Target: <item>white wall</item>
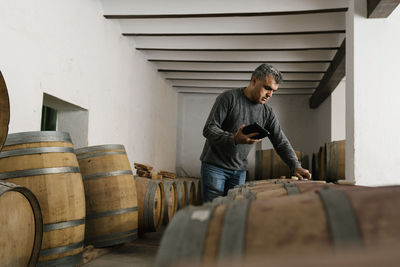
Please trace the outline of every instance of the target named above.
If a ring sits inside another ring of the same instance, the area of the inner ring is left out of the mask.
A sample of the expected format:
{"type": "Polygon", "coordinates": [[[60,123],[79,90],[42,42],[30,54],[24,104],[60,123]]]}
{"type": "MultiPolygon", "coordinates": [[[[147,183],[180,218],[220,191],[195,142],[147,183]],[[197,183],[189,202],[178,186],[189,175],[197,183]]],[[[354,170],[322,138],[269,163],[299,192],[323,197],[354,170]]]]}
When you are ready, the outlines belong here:
{"type": "Polygon", "coordinates": [[[178,126],[177,159],[177,170],[179,175],[182,168],[189,176],[200,177],[200,165],[201,167],[200,157],[205,141],[205,139],[202,134],[204,125],[214,102],[218,95],[212,93],[208,94],[202,93],[179,93],[178,126]]]}
{"type": "Polygon", "coordinates": [[[0,4],[0,66],[9,90],[11,110],[10,133],[40,130],[41,113],[43,93],[47,93],[68,102],[89,110],[88,144],[93,145],[116,143],[125,145],[131,162],[135,161],[149,164],[160,169],[175,170],[177,111],[177,94],[156,71],[155,67],[144,59],[141,53],[134,50],[134,45],[130,38],[121,36],[119,22],[104,19],[101,3],[97,1],[66,0],[54,1],[49,0],[31,1],[25,0],[21,1],[3,0],[0,4]]]}
{"type": "MultiPolygon", "coordinates": [[[[310,109],[308,105],[309,96],[304,96],[274,95],[269,102],[277,115],[281,125],[284,131],[294,148],[308,154],[311,162],[312,153],[318,151],[320,145],[326,142],[330,141],[330,100],[323,103],[319,109],[310,109]]],[[[177,167],[183,168],[190,175],[200,177],[200,162],[199,158],[204,145],[205,139],[202,135],[202,130],[211,108],[215,101],[217,94],[181,93],[179,97],[178,139],[177,146],[177,167]]],[[[252,178],[254,174],[255,162],[255,145],[248,157],[248,169],[252,178]]],[[[267,149],[273,147],[267,139],[262,143],[262,149],[267,149]]]]}
{"type": "Polygon", "coordinates": [[[395,9],[388,19],[366,19],[366,1],[356,0],[351,2],[347,18],[346,65],[346,98],[347,102],[346,139],[348,141],[346,149],[346,178],[355,179],[356,183],[362,185],[377,185],[400,184],[400,152],[400,140],[399,136],[400,126],[400,110],[399,106],[400,90],[398,79],[400,56],[399,50],[400,44],[400,8],[395,9]]]}
{"type": "Polygon", "coordinates": [[[344,140],[346,137],[346,130],[345,126],[346,118],[346,105],[345,96],[346,92],[345,89],[346,87],[345,80],[342,80],[336,88],[331,95],[331,141],[344,140]]]}

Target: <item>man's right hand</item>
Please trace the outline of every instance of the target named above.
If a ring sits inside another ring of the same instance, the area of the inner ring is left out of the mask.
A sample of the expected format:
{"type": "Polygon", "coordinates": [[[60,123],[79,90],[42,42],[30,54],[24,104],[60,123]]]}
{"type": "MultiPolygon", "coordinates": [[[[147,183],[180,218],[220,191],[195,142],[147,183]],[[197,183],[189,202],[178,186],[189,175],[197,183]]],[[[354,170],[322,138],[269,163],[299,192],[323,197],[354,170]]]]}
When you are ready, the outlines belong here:
{"type": "Polygon", "coordinates": [[[262,141],[261,139],[252,139],[252,137],[253,137],[259,134],[260,133],[253,133],[246,135],[242,132],[242,130],[245,126],[246,125],[242,125],[235,134],[234,137],[235,144],[253,144],[258,143],[262,141]]]}

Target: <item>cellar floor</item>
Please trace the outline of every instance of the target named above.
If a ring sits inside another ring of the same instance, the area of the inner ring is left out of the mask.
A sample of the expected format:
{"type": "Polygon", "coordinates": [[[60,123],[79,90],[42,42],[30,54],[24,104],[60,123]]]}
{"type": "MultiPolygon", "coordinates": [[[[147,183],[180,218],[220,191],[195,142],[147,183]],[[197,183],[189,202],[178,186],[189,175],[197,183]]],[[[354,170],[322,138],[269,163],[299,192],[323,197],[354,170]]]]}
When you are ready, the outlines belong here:
{"type": "Polygon", "coordinates": [[[160,242],[164,230],[163,228],[158,231],[153,233],[147,233],[133,242],[127,243],[119,247],[114,249],[110,252],[95,259],[83,265],[83,267],[128,267],[135,266],[142,267],[153,266],[155,262],[155,259],[160,242]]]}

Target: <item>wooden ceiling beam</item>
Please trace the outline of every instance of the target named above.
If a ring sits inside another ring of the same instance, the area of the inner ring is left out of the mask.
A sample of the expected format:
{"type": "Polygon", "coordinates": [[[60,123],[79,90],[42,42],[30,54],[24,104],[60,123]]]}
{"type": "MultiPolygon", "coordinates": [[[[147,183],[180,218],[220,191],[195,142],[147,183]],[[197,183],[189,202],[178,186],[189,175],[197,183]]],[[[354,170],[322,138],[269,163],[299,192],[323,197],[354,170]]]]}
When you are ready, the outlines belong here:
{"type": "Polygon", "coordinates": [[[311,97],[309,103],[310,108],[316,108],[327,98],[328,98],[345,76],[345,39],[340,48],[337,52],[332,62],[316,90],[311,97]]]}
{"type": "Polygon", "coordinates": [[[394,10],[400,3],[400,0],[367,0],[367,17],[370,18],[387,18],[394,10]]]}
{"type": "Polygon", "coordinates": [[[312,48],[314,47],[304,48],[276,48],[254,49],[222,49],[224,48],[218,49],[200,49],[187,48],[189,49],[181,48],[152,48],[140,47],[136,47],[136,50],[143,51],[176,51],[181,52],[185,51],[194,52],[262,52],[273,51],[271,52],[280,51],[308,51],[329,50],[337,50],[341,47],[318,47],[312,48]]]}
{"type": "Polygon", "coordinates": [[[262,32],[228,33],[122,33],[123,36],[127,36],[148,37],[163,37],[186,36],[264,36],[287,35],[308,35],[331,34],[343,34],[347,31],[343,30],[331,30],[327,31],[320,31],[286,32],[262,32]]]}
{"type": "Polygon", "coordinates": [[[289,11],[273,12],[259,12],[225,13],[219,13],[185,14],[142,14],[120,15],[103,15],[107,19],[152,19],[169,18],[167,19],[176,18],[205,18],[228,17],[246,17],[269,16],[294,15],[315,14],[325,13],[329,13],[346,12],[349,8],[334,8],[330,9],[308,10],[289,11]]]}

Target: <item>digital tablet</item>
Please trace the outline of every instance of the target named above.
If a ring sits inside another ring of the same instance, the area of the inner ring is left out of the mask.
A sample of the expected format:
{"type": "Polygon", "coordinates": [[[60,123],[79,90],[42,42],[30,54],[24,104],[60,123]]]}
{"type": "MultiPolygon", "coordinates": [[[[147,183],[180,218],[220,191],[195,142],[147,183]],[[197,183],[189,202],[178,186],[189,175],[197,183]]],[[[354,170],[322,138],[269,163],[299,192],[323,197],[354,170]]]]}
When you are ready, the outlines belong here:
{"type": "Polygon", "coordinates": [[[244,127],[242,131],[245,135],[247,135],[251,133],[260,133],[257,135],[252,137],[252,139],[261,139],[269,135],[270,134],[266,129],[262,127],[258,124],[256,123],[254,123],[244,127]]]}

